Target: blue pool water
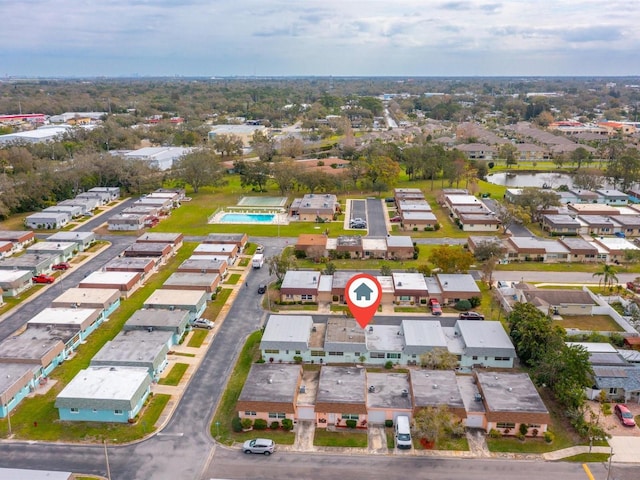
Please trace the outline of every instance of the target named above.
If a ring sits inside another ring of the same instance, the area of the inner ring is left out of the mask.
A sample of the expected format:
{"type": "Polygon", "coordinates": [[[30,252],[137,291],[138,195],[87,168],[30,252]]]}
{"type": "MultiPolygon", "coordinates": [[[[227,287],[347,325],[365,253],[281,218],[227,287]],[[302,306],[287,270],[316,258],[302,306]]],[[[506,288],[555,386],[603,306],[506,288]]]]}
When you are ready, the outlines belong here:
{"type": "Polygon", "coordinates": [[[276,214],[262,214],[258,213],[254,214],[236,213],[226,213],[219,219],[219,223],[273,223],[276,214]]]}

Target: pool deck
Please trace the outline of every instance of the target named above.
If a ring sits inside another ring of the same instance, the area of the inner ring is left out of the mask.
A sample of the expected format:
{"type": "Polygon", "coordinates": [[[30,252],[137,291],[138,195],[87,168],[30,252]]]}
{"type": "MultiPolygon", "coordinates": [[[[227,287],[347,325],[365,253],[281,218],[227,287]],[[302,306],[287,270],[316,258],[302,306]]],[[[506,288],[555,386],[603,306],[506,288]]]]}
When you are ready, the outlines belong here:
{"type": "Polygon", "coordinates": [[[208,223],[211,224],[251,224],[253,225],[257,224],[266,225],[289,225],[289,219],[287,213],[271,212],[268,213],[264,212],[257,212],[252,210],[237,212],[239,211],[227,211],[223,210],[215,214],[208,223]],[[220,221],[224,216],[229,214],[234,215],[273,215],[273,219],[270,221],[251,221],[248,217],[246,221],[220,221]]]}

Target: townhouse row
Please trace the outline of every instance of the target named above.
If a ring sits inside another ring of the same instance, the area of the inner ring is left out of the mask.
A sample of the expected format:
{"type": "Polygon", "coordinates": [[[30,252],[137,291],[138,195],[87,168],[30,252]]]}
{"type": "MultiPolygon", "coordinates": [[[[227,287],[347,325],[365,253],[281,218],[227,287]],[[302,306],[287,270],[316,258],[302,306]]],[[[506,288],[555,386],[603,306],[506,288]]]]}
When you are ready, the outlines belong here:
{"type": "Polygon", "coordinates": [[[390,420],[395,422],[399,415],[413,417],[423,408],[444,406],[468,428],[480,428],[488,432],[494,428],[506,435],[514,435],[519,432],[520,424],[526,424],[526,436],[541,436],[547,429],[550,419],[549,413],[527,373],[514,373],[475,371],[470,375],[458,375],[451,371],[410,369],[408,373],[377,373],[358,366],[322,366],[320,370],[306,370],[300,365],[253,364],[236,405],[236,410],[240,418],[261,419],[271,422],[289,419],[295,423],[299,420],[313,421],[316,428],[345,427],[348,420],[355,421],[358,428],[365,428],[369,425],[381,425],[390,420]]]}

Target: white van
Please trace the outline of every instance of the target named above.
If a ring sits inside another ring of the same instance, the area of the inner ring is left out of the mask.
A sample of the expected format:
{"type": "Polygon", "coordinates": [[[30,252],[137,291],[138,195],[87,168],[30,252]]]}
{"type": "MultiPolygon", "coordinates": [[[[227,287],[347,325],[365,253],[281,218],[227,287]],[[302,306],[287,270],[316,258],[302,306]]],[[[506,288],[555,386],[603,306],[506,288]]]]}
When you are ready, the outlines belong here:
{"type": "Polygon", "coordinates": [[[396,444],[397,448],[402,449],[412,449],[412,444],[410,428],[410,421],[408,416],[404,415],[400,415],[396,417],[395,430],[395,434],[396,444]]]}

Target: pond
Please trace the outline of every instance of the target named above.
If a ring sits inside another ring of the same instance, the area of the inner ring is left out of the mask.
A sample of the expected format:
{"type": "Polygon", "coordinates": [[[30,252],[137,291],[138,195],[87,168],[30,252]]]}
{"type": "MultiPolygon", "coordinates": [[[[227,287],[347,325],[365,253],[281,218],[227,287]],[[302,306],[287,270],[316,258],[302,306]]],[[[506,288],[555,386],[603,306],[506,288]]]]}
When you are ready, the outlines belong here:
{"type": "MultiPolygon", "coordinates": [[[[540,173],[526,173],[504,172],[487,175],[487,181],[491,183],[508,187],[518,188],[525,187],[546,187],[556,189],[561,185],[565,185],[570,188],[573,187],[573,178],[571,174],[546,172],[540,173]]],[[[612,185],[606,184],[602,187],[612,188],[612,185]]]]}

